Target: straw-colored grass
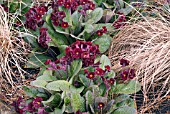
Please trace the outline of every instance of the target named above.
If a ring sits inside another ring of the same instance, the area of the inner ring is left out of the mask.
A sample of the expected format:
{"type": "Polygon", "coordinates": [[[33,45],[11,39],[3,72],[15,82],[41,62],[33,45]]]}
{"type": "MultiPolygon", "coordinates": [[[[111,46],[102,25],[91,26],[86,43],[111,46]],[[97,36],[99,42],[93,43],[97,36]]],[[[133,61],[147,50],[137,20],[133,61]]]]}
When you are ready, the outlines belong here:
{"type": "Polygon", "coordinates": [[[140,107],[139,112],[143,113],[151,109],[153,109],[162,101],[166,99],[169,94],[170,96],[170,27],[165,23],[160,20],[153,18],[147,18],[147,21],[143,20],[142,20],[138,22],[132,23],[126,26],[115,36],[114,36],[111,47],[109,51],[109,56],[111,59],[114,65],[113,69],[116,69],[120,67],[118,64],[120,58],[125,58],[129,60],[132,67],[134,67],[136,70],[138,80],[141,82],[142,86],[142,90],[144,99],[143,102],[142,107],[140,107]]]}
{"type": "MultiPolygon", "coordinates": [[[[24,72],[21,67],[21,63],[26,62],[26,59],[23,58],[27,51],[25,47],[25,43],[22,38],[19,38],[18,36],[20,32],[14,29],[13,29],[14,17],[10,17],[3,9],[0,5],[0,78],[7,80],[7,82],[11,84],[13,88],[14,84],[13,78],[15,78],[15,74],[13,71],[13,67],[17,67],[15,68],[17,69],[19,74],[22,75],[23,71],[24,72]]],[[[1,82],[0,84],[1,86],[1,82]]]]}

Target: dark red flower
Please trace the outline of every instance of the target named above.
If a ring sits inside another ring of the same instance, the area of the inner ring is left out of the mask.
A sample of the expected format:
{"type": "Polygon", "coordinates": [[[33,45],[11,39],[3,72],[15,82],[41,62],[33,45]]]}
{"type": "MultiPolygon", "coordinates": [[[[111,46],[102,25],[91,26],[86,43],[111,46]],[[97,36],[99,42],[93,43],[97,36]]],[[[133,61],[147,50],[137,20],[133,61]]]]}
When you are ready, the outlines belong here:
{"type": "Polygon", "coordinates": [[[44,110],[46,109],[44,108],[40,108],[39,107],[38,112],[37,114],[50,114],[44,110]]]}
{"type": "Polygon", "coordinates": [[[124,21],[125,23],[126,21],[126,19],[124,14],[120,14],[118,18],[113,24],[114,28],[117,29],[118,29],[125,25],[124,21]]]}
{"type": "Polygon", "coordinates": [[[107,30],[106,26],[103,26],[102,28],[104,34],[105,32],[106,34],[107,30]]]}
{"type": "Polygon", "coordinates": [[[42,47],[47,48],[48,47],[48,43],[51,39],[48,34],[47,31],[49,29],[45,28],[40,28],[40,36],[38,42],[42,47]]]}
{"type": "Polygon", "coordinates": [[[35,17],[38,22],[42,17],[42,15],[40,14],[36,14],[35,17]]]}
{"type": "Polygon", "coordinates": [[[79,48],[75,48],[73,51],[73,58],[77,59],[81,57],[81,52],[83,51],[79,48]]]}
{"type": "Polygon", "coordinates": [[[130,61],[127,60],[122,58],[121,60],[120,58],[120,66],[121,64],[124,68],[124,66],[128,66],[130,62],[130,61]]]}
{"type": "Polygon", "coordinates": [[[64,4],[64,0],[58,0],[57,3],[60,7],[61,6],[64,4]]]}
{"type": "Polygon", "coordinates": [[[39,21],[37,25],[39,26],[37,27],[42,27],[45,21],[44,20],[40,20],[42,21],[39,21]]]}
{"type": "Polygon", "coordinates": [[[84,73],[88,73],[88,70],[86,69],[84,69],[84,73]]]}
{"type": "Polygon", "coordinates": [[[94,79],[95,77],[95,73],[93,72],[89,72],[87,76],[86,77],[90,79],[94,79]]]}
{"type": "Polygon", "coordinates": [[[100,102],[98,104],[98,109],[103,109],[105,105],[104,103],[100,102]]]}
{"type": "Polygon", "coordinates": [[[37,109],[41,107],[42,105],[42,103],[41,103],[43,99],[41,97],[38,97],[34,98],[34,100],[32,102],[34,108],[37,109]]]}
{"type": "Polygon", "coordinates": [[[113,85],[115,81],[115,79],[113,78],[111,78],[107,81],[112,85],[113,85]]]}
{"type": "Polygon", "coordinates": [[[62,18],[66,17],[66,15],[64,11],[62,11],[58,12],[58,14],[59,18],[64,19],[62,18]]]}
{"type": "Polygon", "coordinates": [[[62,22],[61,25],[62,28],[68,28],[68,26],[69,26],[67,22],[62,22]]]}
{"type": "Polygon", "coordinates": [[[90,53],[97,54],[99,54],[100,53],[99,48],[99,46],[98,45],[94,45],[90,47],[90,53]]]}
{"type": "Polygon", "coordinates": [[[26,27],[31,29],[35,31],[37,27],[37,21],[35,19],[31,18],[27,20],[26,19],[25,25],[26,27]]]}
{"type": "Polygon", "coordinates": [[[111,69],[109,65],[106,65],[105,67],[105,71],[111,72],[110,71],[111,69]]]}
{"type": "Polygon", "coordinates": [[[46,14],[44,13],[47,12],[47,8],[45,6],[41,6],[37,8],[37,13],[42,15],[46,14]]]}
{"type": "Polygon", "coordinates": [[[65,2],[64,5],[64,7],[68,9],[71,8],[71,3],[69,2],[65,2]]]}
{"type": "Polygon", "coordinates": [[[3,8],[5,12],[8,12],[8,7],[3,4],[0,5],[3,7],[3,8]]]}
{"type": "Polygon", "coordinates": [[[127,80],[129,76],[129,69],[125,69],[127,70],[122,71],[120,75],[122,79],[123,80],[127,80]]]}
{"type": "Polygon", "coordinates": [[[81,53],[81,57],[82,59],[87,58],[85,59],[90,58],[90,53],[88,52],[83,52],[81,53]]]}
{"type": "Polygon", "coordinates": [[[134,79],[132,78],[136,77],[135,70],[134,69],[130,69],[129,74],[128,78],[129,77],[130,79],[134,79]]]}
{"type": "Polygon", "coordinates": [[[97,30],[96,32],[98,36],[102,36],[103,34],[103,30],[97,30]]]}
{"type": "Polygon", "coordinates": [[[22,114],[24,111],[22,107],[21,108],[21,104],[23,101],[22,97],[19,97],[16,102],[15,100],[12,104],[12,106],[14,106],[16,112],[19,112],[17,113],[22,114]]]}
{"type": "Polygon", "coordinates": [[[89,8],[90,10],[94,10],[95,8],[95,4],[93,2],[89,1],[89,8]]]}
{"type": "Polygon", "coordinates": [[[95,74],[100,75],[98,76],[103,76],[105,72],[104,70],[100,68],[96,68],[95,74]]]}
{"type": "Polygon", "coordinates": [[[44,64],[47,65],[52,61],[49,59],[47,59],[44,64]]]}
{"type": "Polygon", "coordinates": [[[88,0],[79,0],[79,3],[82,5],[86,5],[84,4],[88,3],[88,0]]]}
{"type": "Polygon", "coordinates": [[[78,114],[84,114],[79,110],[75,113],[78,114]]]}

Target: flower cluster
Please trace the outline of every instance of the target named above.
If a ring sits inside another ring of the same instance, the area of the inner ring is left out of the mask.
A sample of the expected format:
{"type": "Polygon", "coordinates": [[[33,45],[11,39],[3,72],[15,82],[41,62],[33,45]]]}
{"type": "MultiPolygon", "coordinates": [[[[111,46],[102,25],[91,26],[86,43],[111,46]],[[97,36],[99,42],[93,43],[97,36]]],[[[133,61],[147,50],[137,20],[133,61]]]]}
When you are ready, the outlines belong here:
{"type": "Polygon", "coordinates": [[[48,47],[48,43],[51,39],[48,34],[47,30],[49,29],[46,28],[41,28],[40,31],[39,41],[38,42],[42,47],[47,48],[48,47]]]}
{"type": "Polygon", "coordinates": [[[93,72],[89,72],[86,68],[84,71],[87,76],[85,76],[91,80],[95,80],[98,78],[96,77],[101,77],[101,78],[104,83],[108,88],[112,85],[114,84],[115,80],[114,78],[108,78],[103,76],[108,75],[106,74],[110,72],[110,67],[111,66],[107,65],[106,64],[105,69],[104,71],[103,69],[98,67],[94,69],[96,70],[93,72]]]}
{"type": "Polygon", "coordinates": [[[110,67],[111,66],[107,65],[105,66],[105,70],[101,69],[103,68],[96,67],[94,72],[90,72],[86,69],[83,71],[88,75],[86,77],[90,79],[95,79],[96,76],[101,76],[102,77],[108,73],[109,71],[110,73],[110,67]]]}
{"type": "Polygon", "coordinates": [[[107,33],[107,29],[106,26],[103,26],[102,29],[96,31],[96,32],[98,36],[102,36],[104,34],[102,33],[107,33]]]}
{"type": "Polygon", "coordinates": [[[76,9],[80,6],[82,6],[82,10],[79,11],[81,12],[85,12],[90,9],[90,10],[94,10],[95,6],[95,5],[92,1],[88,0],[59,0],[55,2],[53,2],[52,8],[56,10],[58,6],[64,6],[66,8],[71,10],[72,11],[78,10],[76,9]]]}
{"type": "Polygon", "coordinates": [[[124,26],[126,21],[126,18],[124,14],[120,14],[118,18],[113,24],[113,25],[115,29],[118,29],[124,26]]]}
{"type": "Polygon", "coordinates": [[[65,49],[65,51],[66,55],[59,59],[57,59],[54,61],[49,60],[49,59],[45,61],[44,65],[45,64],[50,66],[46,69],[49,70],[55,70],[59,69],[62,70],[66,70],[66,66],[69,65],[70,65],[71,62],[76,59],[81,59],[83,64],[83,67],[86,67],[91,65],[92,66],[97,66],[98,64],[99,63],[94,64],[94,61],[97,55],[100,54],[99,47],[100,46],[90,43],[92,42],[78,41],[78,40],[72,44],[65,49]]]}
{"type": "MultiPolygon", "coordinates": [[[[128,68],[124,70],[120,73],[120,75],[122,79],[122,80],[133,79],[136,75],[135,74],[135,70],[133,69],[128,68]]],[[[128,60],[124,59],[120,59],[120,65],[122,65],[122,67],[128,66],[130,62],[128,60]]]]}
{"type": "Polygon", "coordinates": [[[71,61],[77,59],[81,59],[83,63],[83,65],[84,67],[92,65],[94,65],[94,61],[97,55],[100,54],[99,47],[99,46],[95,44],[91,44],[93,43],[89,41],[88,42],[82,41],[78,41],[78,40],[72,44],[70,45],[72,46],[67,47],[65,51],[67,59],[71,61]]]}
{"type": "Polygon", "coordinates": [[[65,12],[64,11],[54,10],[51,15],[51,19],[53,23],[54,26],[59,26],[59,25],[63,28],[67,28],[69,26],[68,23],[63,20],[66,16],[65,12]]]}
{"type": "Polygon", "coordinates": [[[43,19],[42,21],[42,17],[47,11],[47,7],[45,6],[40,6],[38,7],[34,6],[34,7],[29,9],[29,11],[25,14],[26,18],[25,26],[28,28],[29,28],[35,31],[38,25],[40,27],[43,25],[44,21],[43,19]]]}
{"type": "Polygon", "coordinates": [[[23,97],[19,97],[17,101],[14,101],[12,105],[15,107],[15,111],[20,114],[25,114],[25,112],[28,112],[33,113],[37,112],[37,114],[48,114],[45,110],[45,109],[42,104],[43,103],[41,103],[43,99],[41,97],[37,97],[32,100],[33,101],[27,104],[22,98],[23,97]]]}

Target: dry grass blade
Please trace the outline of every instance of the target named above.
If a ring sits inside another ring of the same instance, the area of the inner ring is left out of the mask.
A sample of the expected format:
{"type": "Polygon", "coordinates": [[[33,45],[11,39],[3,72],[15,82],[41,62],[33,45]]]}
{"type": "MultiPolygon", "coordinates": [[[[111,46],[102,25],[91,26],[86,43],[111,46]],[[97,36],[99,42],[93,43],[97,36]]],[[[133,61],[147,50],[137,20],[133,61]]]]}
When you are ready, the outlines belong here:
{"type": "Polygon", "coordinates": [[[23,58],[24,54],[27,53],[24,42],[21,38],[17,37],[19,33],[20,32],[14,29],[13,30],[12,24],[14,20],[10,17],[7,14],[3,9],[0,5],[0,72],[1,70],[0,78],[6,79],[12,86],[13,87],[14,85],[13,78],[15,78],[15,75],[12,69],[13,66],[15,66],[21,76],[23,71],[24,72],[21,67],[21,63],[26,62],[26,59],[23,58]]]}
{"type": "Polygon", "coordinates": [[[109,56],[114,63],[115,65],[115,69],[119,67],[118,62],[119,59],[123,57],[127,58],[127,59],[131,60],[131,65],[136,68],[137,72],[137,77],[142,84],[143,87],[142,90],[144,98],[142,107],[140,108],[140,112],[143,113],[149,110],[149,109],[156,108],[153,106],[156,106],[162,101],[166,99],[166,98],[170,93],[170,39],[170,27],[168,27],[168,25],[164,23],[160,20],[153,18],[147,18],[147,22],[142,20],[136,23],[134,23],[123,28],[113,39],[112,45],[109,52],[109,56]]]}

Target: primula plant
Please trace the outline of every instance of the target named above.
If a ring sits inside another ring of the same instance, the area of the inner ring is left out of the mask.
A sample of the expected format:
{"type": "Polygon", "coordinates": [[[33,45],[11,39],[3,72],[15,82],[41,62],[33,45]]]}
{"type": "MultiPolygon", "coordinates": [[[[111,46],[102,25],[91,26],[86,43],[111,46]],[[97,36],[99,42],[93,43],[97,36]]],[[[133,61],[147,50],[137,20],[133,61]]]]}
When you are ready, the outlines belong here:
{"type": "Polygon", "coordinates": [[[27,28],[31,35],[21,33],[19,36],[32,45],[32,52],[29,56],[29,60],[27,66],[29,68],[40,68],[40,72],[34,81],[31,82],[31,87],[24,86],[25,93],[31,98],[26,101],[20,97],[13,104],[17,113],[23,114],[28,113],[47,114],[65,114],[69,113],[82,114],[94,114],[98,113],[103,114],[121,114],[125,113],[130,114],[135,114],[137,108],[134,100],[130,95],[140,91],[140,84],[135,78],[135,69],[129,67],[130,62],[124,58],[120,59],[120,65],[123,69],[119,72],[114,72],[112,68],[111,63],[107,55],[107,51],[110,45],[114,31],[116,31],[123,27],[126,23],[126,19],[127,12],[124,12],[125,4],[121,0],[117,0],[113,2],[105,0],[55,0],[48,4],[31,4],[27,1],[29,5],[25,6],[16,1],[10,4],[12,8],[7,9],[4,4],[3,6],[6,11],[11,14],[15,10],[21,14],[20,21],[16,20],[15,23],[17,29],[21,31],[26,28],[27,28]],[[16,9],[21,5],[23,9],[22,11],[16,9]],[[118,2],[124,5],[119,7],[118,2]]]}
{"type": "Polygon", "coordinates": [[[25,112],[43,114],[49,113],[52,114],[75,113],[76,114],[94,114],[98,113],[105,114],[114,114],[121,113],[136,114],[136,105],[134,101],[129,94],[133,94],[140,90],[140,85],[138,81],[134,80],[135,76],[135,70],[128,67],[130,61],[123,59],[120,60],[120,64],[123,70],[119,73],[115,73],[111,68],[111,64],[110,61],[106,55],[100,55],[99,46],[89,41],[81,41],[77,40],[65,49],[66,55],[58,59],[54,60],[47,59],[44,64],[46,69],[41,73],[41,71],[39,75],[36,80],[31,82],[31,85],[38,88],[24,87],[26,94],[34,98],[27,103],[20,98],[12,105],[15,106],[17,112],[23,113],[25,112]]]}

